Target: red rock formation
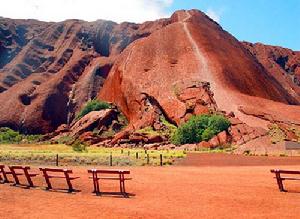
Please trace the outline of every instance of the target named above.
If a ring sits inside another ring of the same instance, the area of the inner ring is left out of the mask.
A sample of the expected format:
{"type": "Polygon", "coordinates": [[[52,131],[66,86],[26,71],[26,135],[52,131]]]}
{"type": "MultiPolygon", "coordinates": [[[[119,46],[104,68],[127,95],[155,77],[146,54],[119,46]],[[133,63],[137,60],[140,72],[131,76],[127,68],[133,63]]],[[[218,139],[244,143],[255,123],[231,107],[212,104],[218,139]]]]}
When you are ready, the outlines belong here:
{"type": "Polygon", "coordinates": [[[31,20],[22,20],[0,19],[0,51],[1,55],[0,72],[0,126],[8,126],[28,133],[43,133],[55,130],[60,124],[71,123],[77,113],[88,100],[94,98],[102,86],[117,55],[129,44],[137,39],[145,37],[158,28],[168,24],[164,19],[153,22],[147,22],[140,25],[129,23],[118,24],[108,21],[87,22],[76,20],[70,20],[58,23],[48,23],[31,20]]]}
{"type": "Polygon", "coordinates": [[[299,97],[300,93],[300,51],[296,52],[289,49],[284,48],[276,46],[271,46],[265,45],[258,43],[254,44],[246,42],[243,42],[244,46],[251,52],[264,67],[268,70],[269,74],[276,78],[276,80],[280,82],[285,87],[287,91],[291,93],[296,93],[299,97]]]}
{"type": "MultiPolygon", "coordinates": [[[[217,108],[228,113],[232,112],[244,122],[252,126],[260,126],[266,128],[269,121],[250,113],[246,113],[240,109],[256,110],[285,119],[287,121],[300,121],[300,106],[289,106],[289,104],[300,104],[299,94],[295,95],[287,90],[285,86],[278,81],[271,75],[243,45],[204,14],[196,10],[176,12],[171,18],[171,24],[156,31],[146,38],[134,42],[122,52],[116,61],[100,93],[99,98],[114,102],[118,105],[128,118],[133,128],[139,128],[151,124],[155,118],[154,110],[149,110],[150,106],[146,107],[144,95],[151,96],[155,103],[170,121],[178,124],[191,113],[195,113],[185,101],[190,99],[200,101],[202,97],[207,109],[217,106],[217,108]],[[199,92],[194,90],[198,88],[197,84],[210,82],[210,89],[205,93],[212,94],[197,98],[193,95],[199,92]],[[187,86],[180,85],[192,84],[187,86]]],[[[200,112],[205,111],[202,106],[200,112]]]]}
{"type": "MultiPolygon", "coordinates": [[[[85,102],[95,97],[115,103],[130,121],[129,130],[150,126],[160,127],[159,118],[163,116],[172,123],[180,124],[194,114],[200,114],[215,110],[234,115],[240,119],[242,124],[267,128],[268,123],[276,121],[300,124],[300,94],[297,87],[299,64],[298,53],[288,50],[262,46],[264,50],[250,44],[241,43],[203,13],[196,10],[190,11],[178,11],[170,18],[140,24],[126,23],[118,24],[108,21],[87,22],[76,20],[70,20],[58,23],[48,23],[30,20],[20,20],[0,19],[0,53],[1,57],[0,68],[0,126],[8,126],[25,132],[42,133],[53,131],[61,124],[70,124],[85,102]],[[292,80],[279,76],[278,72],[268,67],[267,59],[284,69],[283,75],[292,71],[292,80]]],[[[126,132],[118,134],[119,138],[131,135],[126,132]]]]}

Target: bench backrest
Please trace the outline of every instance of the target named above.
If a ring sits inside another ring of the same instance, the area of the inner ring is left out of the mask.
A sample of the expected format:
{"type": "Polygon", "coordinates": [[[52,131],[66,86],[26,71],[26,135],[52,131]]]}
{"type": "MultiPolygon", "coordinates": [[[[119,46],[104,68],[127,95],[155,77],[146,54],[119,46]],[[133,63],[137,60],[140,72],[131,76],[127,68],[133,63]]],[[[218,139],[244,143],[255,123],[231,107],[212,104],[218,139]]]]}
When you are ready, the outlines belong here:
{"type": "Polygon", "coordinates": [[[29,171],[30,167],[28,166],[9,166],[10,169],[17,170],[21,170],[28,169],[29,171]]]}
{"type": "Polygon", "coordinates": [[[88,170],[89,173],[93,173],[93,172],[105,174],[119,174],[121,173],[126,174],[130,174],[130,171],[128,170],[121,170],[107,169],[103,170],[105,169],[92,169],[88,170]]]}
{"type": "Polygon", "coordinates": [[[54,168],[40,168],[39,167],[40,171],[55,172],[59,172],[66,173],[64,172],[71,173],[72,173],[72,170],[68,169],[54,168]]]}
{"type": "Polygon", "coordinates": [[[300,171],[286,170],[278,170],[274,169],[276,170],[271,170],[272,173],[276,173],[287,174],[300,174],[300,171]]]}

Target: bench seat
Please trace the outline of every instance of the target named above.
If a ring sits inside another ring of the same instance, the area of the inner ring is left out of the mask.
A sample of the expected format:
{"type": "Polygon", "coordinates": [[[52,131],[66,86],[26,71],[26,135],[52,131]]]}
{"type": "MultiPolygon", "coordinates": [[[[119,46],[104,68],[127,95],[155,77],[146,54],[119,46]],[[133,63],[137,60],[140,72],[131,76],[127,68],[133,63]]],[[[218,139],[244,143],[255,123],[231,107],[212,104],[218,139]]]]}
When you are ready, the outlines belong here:
{"type": "Polygon", "coordinates": [[[285,190],[283,185],[283,181],[288,180],[300,180],[300,178],[293,177],[289,177],[285,175],[300,175],[300,171],[288,170],[273,169],[269,171],[275,174],[275,177],[274,177],[276,180],[280,191],[282,192],[286,192],[288,190],[285,190]]]}
{"type": "MultiPolygon", "coordinates": [[[[95,178],[94,176],[94,179],[98,179],[96,180],[102,179],[107,180],[105,179],[110,180],[120,180],[120,178],[118,177],[99,177],[95,178]]],[[[132,178],[125,178],[122,180],[132,180],[132,178]]],[[[91,177],[88,178],[93,179],[93,177],[89,176],[91,177]]]]}
{"type": "Polygon", "coordinates": [[[75,191],[73,188],[71,181],[77,179],[81,177],[77,177],[71,176],[69,175],[73,173],[72,170],[68,169],[52,168],[39,168],[42,173],[43,173],[43,178],[44,176],[47,185],[46,189],[48,190],[52,189],[52,186],[50,180],[52,178],[56,178],[65,179],[68,186],[68,191],[71,192],[75,191]],[[61,173],[61,175],[49,175],[49,173],[55,174],[56,173],[61,173]]]}
{"type": "MultiPolygon", "coordinates": [[[[47,175],[48,178],[61,178],[65,179],[67,177],[63,176],[51,176],[47,175]]],[[[70,180],[74,180],[79,178],[81,177],[69,177],[70,180]]],[[[43,175],[44,177],[46,176],[44,175],[43,175]]]]}
{"type": "Polygon", "coordinates": [[[130,171],[129,170],[125,170],[103,169],[91,169],[87,171],[93,175],[88,178],[93,179],[94,191],[97,195],[100,195],[101,194],[100,190],[99,181],[102,180],[114,180],[119,181],[120,185],[120,189],[121,195],[122,193],[124,197],[128,197],[128,196],[125,190],[125,181],[127,180],[131,180],[132,178],[127,177],[123,176],[126,175],[130,174],[130,171]],[[107,176],[109,175],[115,175],[113,176],[107,176]]]}

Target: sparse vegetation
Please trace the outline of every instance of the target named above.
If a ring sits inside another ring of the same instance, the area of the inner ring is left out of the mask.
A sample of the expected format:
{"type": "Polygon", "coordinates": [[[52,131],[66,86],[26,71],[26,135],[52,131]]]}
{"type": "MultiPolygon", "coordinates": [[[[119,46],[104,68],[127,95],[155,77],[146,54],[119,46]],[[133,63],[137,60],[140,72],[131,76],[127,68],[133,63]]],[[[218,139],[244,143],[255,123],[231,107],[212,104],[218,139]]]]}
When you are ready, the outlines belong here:
{"type": "Polygon", "coordinates": [[[223,131],[228,129],[230,125],[230,123],[228,119],[221,115],[217,115],[213,114],[214,115],[206,115],[194,116],[190,118],[187,122],[178,127],[178,128],[171,137],[171,142],[174,144],[178,145],[183,144],[196,143],[200,142],[203,140],[208,140],[214,136],[215,135],[223,131]]]}
{"type": "Polygon", "coordinates": [[[153,127],[149,126],[146,127],[142,129],[136,131],[137,133],[141,133],[145,134],[149,136],[154,136],[158,135],[165,136],[169,138],[170,138],[175,131],[176,131],[177,127],[169,122],[167,120],[164,116],[160,116],[159,120],[163,126],[163,128],[159,130],[155,130],[153,127]]]}
{"type": "Polygon", "coordinates": [[[68,144],[66,145],[70,144],[75,141],[74,137],[72,137],[68,135],[64,136],[63,136],[58,139],[57,138],[57,143],[60,144],[68,144]]]}
{"type": "Polygon", "coordinates": [[[160,120],[165,127],[167,128],[165,132],[165,135],[169,137],[169,138],[176,132],[177,128],[176,126],[172,124],[168,121],[167,120],[164,116],[160,116],[160,120]]]}
{"type": "Polygon", "coordinates": [[[76,152],[83,152],[87,151],[87,148],[85,144],[78,140],[74,141],[71,145],[72,149],[76,152]]]}
{"type": "Polygon", "coordinates": [[[99,111],[104,109],[108,109],[112,106],[109,103],[95,99],[96,100],[92,100],[88,102],[87,103],[84,107],[79,113],[77,116],[77,119],[79,119],[86,115],[87,114],[92,111],[99,111]]]}
{"type": "Polygon", "coordinates": [[[6,127],[2,127],[1,129],[0,127],[0,144],[13,143],[22,143],[20,142],[27,143],[33,143],[41,141],[42,135],[25,135],[6,127]]]}
{"type": "Polygon", "coordinates": [[[140,129],[135,132],[140,133],[141,133],[145,134],[149,136],[154,136],[159,135],[161,134],[157,131],[152,128],[154,127],[148,126],[142,129],[140,129]]]}
{"type": "Polygon", "coordinates": [[[284,141],[286,136],[285,135],[284,131],[281,130],[277,124],[272,124],[269,129],[269,132],[268,133],[271,138],[271,142],[274,144],[276,144],[276,143],[284,141]]]}
{"type": "Polygon", "coordinates": [[[163,154],[163,165],[169,165],[173,163],[178,159],[185,157],[186,155],[185,151],[181,150],[147,150],[135,148],[133,149],[110,148],[96,147],[88,147],[88,150],[84,150],[78,154],[72,147],[62,144],[44,144],[46,145],[38,144],[3,144],[0,148],[0,159],[1,163],[12,164],[17,164],[54,165],[56,160],[56,155],[59,155],[59,166],[78,165],[109,165],[110,159],[110,155],[112,155],[113,166],[138,166],[151,165],[156,166],[160,165],[160,154],[163,154]],[[149,155],[149,162],[148,164],[147,157],[149,155]],[[138,153],[138,160],[136,157],[136,153],[138,153]]]}

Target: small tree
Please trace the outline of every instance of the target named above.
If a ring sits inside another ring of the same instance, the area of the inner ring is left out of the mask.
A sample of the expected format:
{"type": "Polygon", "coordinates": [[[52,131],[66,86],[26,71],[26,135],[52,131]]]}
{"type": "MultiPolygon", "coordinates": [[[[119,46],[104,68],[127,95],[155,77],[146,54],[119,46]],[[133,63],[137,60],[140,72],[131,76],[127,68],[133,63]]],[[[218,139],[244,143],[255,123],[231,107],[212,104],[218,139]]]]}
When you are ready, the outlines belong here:
{"type": "Polygon", "coordinates": [[[88,114],[89,112],[94,111],[99,111],[104,109],[108,109],[112,106],[108,103],[103,101],[98,100],[94,99],[96,100],[92,100],[88,102],[87,102],[83,109],[81,110],[77,116],[77,119],[79,119],[88,114]]]}

